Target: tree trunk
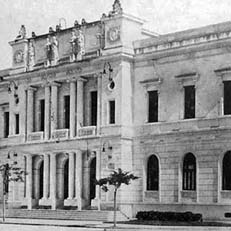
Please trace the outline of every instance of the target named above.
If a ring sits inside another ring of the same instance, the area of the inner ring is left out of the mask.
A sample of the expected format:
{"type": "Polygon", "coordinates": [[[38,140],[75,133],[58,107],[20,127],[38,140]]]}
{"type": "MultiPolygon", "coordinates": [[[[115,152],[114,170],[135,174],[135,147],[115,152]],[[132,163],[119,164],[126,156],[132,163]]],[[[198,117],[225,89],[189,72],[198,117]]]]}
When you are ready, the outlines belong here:
{"type": "Polygon", "coordinates": [[[116,200],[117,190],[115,187],[114,194],[114,226],[113,226],[115,229],[116,225],[116,200]]]}

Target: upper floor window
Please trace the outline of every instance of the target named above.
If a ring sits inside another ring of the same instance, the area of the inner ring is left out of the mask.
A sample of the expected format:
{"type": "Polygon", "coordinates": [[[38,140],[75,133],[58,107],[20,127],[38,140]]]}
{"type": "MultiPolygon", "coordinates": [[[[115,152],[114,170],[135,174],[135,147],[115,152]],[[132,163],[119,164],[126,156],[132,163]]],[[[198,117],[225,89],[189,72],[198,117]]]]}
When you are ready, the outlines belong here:
{"type": "Polygon", "coordinates": [[[148,122],[158,122],[158,91],[156,90],[154,91],[148,91],[148,122]]]}
{"type": "Polygon", "coordinates": [[[64,95],[64,128],[65,128],[69,129],[70,125],[70,95],[66,95],[65,97],[64,95]]]}
{"type": "Polygon", "coordinates": [[[184,114],[184,118],[187,119],[195,118],[195,86],[184,86],[184,111],[185,109],[184,114]]]}
{"type": "Polygon", "coordinates": [[[40,131],[44,131],[44,127],[46,126],[44,126],[45,116],[45,100],[43,99],[39,101],[39,129],[40,131]]]}
{"type": "Polygon", "coordinates": [[[231,190],[231,175],[230,177],[231,169],[231,151],[228,151],[225,155],[223,159],[223,166],[222,170],[223,168],[222,181],[222,190],[231,190]]]}
{"type": "Polygon", "coordinates": [[[183,162],[183,190],[196,190],[196,159],[194,155],[191,153],[189,153],[185,155],[183,162]]]}
{"type": "Polygon", "coordinates": [[[158,159],[155,155],[151,155],[148,159],[147,168],[147,190],[151,190],[156,191],[159,189],[159,163],[158,159]]]}
{"type": "Polygon", "coordinates": [[[9,135],[9,112],[7,111],[8,112],[4,112],[4,138],[7,138],[9,135]]]}
{"type": "Polygon", "coordinates": [[[20,127],[19,122],[19,114],[17,114],[19,113],[15,114],[15,134],[19,134],[19,125],[20,127]]]}
{"type": "Polygon", "coordinates": [[[91,124],[89,125],[96,126],[97,124],[97,91],[92,91],[90,97],[90,102],[91,100],[90,107],[90,120],[91,124]]]}
{"type": "Polygon", "coordinates": [[[224,115],[230,115],[231,113],[231,81],[226,81],[222,82],[224,83],[224,115]]]}
{"type": "Polygon", "coordinates": [[[115,124],[115,100],[111,100],[110,102],[109,100],[109,124],[115,124]]]}

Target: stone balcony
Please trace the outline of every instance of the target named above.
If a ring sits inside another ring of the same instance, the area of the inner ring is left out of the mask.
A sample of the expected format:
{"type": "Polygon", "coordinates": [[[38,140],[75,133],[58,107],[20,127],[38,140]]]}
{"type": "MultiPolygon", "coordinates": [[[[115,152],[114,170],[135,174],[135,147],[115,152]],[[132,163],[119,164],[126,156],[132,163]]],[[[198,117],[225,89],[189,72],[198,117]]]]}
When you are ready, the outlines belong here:
{"type": "Polygon", "coordinates": [[[28,134],[27,137],[27,141],[30,142],[38,142],[43,140],[44,136],[44,132],[42,131],[38,131],[40,132],[33,132],[28,134]]]}

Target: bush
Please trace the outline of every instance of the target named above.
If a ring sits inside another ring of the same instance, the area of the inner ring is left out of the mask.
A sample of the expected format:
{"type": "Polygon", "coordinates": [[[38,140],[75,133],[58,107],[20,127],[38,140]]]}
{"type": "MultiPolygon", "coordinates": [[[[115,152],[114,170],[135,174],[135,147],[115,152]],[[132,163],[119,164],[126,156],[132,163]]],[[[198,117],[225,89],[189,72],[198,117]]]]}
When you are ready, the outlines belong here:
{"type": "Polygon", "coordinates": [[[187,211],[188,212],[167,212],[149,211],[140,211],[136,213],[136,218],[141,221],[147,220],[162,221],[172,221],[191,222],[202,222],[202,214],[195,214],[191,212],[187,211]]]}

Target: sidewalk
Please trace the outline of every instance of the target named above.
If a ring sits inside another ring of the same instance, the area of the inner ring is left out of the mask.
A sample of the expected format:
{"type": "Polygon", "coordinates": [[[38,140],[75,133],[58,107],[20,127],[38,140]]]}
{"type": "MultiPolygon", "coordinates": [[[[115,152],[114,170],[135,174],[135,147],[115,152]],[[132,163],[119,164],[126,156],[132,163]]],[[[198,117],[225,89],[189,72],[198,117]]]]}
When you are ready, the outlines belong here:
{"type": "MultiPolygon", "coordinates": [[[[211,227],[213,226],[208,227],[202,226],[204,227],[196,226],[162,226],[142,225],[122,224],[118,224],[116,229],[113,229],[113,224],[111,223],[105,223],[98,221],[86,221],[66,220],[34,219],[28,219],[10,218],[6,218],[5,224],[13,224],[28,225],[47,226],[68,227],[76,227],[89,228],[89,230],[95,230],[110,231],[114,230],[125,231],[136,231],[134,230],[143,231],[148,231],[152,230],[156,231],[163,230],[188,231],[194,230],[199,231],[209,230],[210,231],[226,231],[230,230],[231,231],[231,227],[211,227]]],[[[0,228],[2,223],[2,221],[1,220],[0,223],[0,228]]]]}

